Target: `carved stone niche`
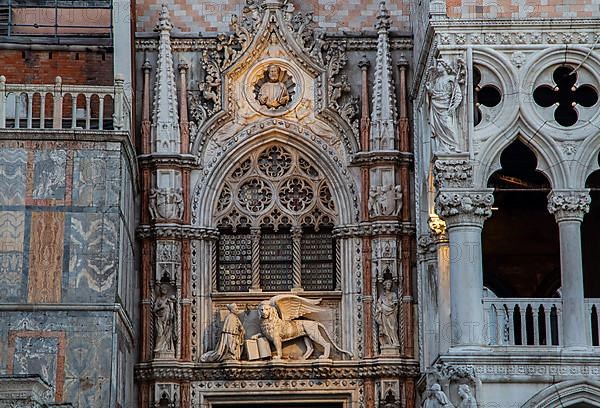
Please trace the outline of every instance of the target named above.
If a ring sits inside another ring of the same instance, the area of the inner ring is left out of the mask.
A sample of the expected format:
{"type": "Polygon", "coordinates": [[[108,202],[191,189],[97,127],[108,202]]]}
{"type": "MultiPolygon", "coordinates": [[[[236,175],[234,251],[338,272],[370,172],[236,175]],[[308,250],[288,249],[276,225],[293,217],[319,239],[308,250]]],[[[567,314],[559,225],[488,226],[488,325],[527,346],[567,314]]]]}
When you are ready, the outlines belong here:
{"type": "Polygon", "coordinates": [[[399,408],[402,406],[401,404],[400,385],[398,380],[392,380],[389,379],[385,380],[381,380],[379,388],[379,408],[399,408]]]}
{"type": "Polygon", "coordinates": [[[178,300],[179,294],[176,286],[169,282],[159,282],[155,284],[152,308],[153,314],[154,338],[154,358],[159,359],[171,359],[176,358],[179,339],[178,332],[179,334],[179,304],[178,300]]]}
{"type": "Polygon", "coordinates": [[[183,191],[181,185],[181,173],[175,170],[158,170],[155,177],[154,186],[149,193],[149,207],[150,217],[152,221],[158,222],[181,221],[183,218],[184,207],[183,198],[183,191]]]}
{"type": "Polygon", "coordinates": [[[380,168],[374,168],[370,170],[370,184],[368,200],[368,205],[369,215],[371,218],[384,217],[394,217],[399,215],[402,208],[402,200],[403,194],[401,186],[396,184],[395,176],[396,172],[394,167],[382,167],[380,168]]]}
{"type": "Polygon", "coordinates": [[[401,273],[398,261],[398,255],[400,252],[399,244],[395,237],[386,237],[384,238],[377,238],[373,240],[372,247],[372,269],[377,282],[381,283],[386,279],[390,279],[396,283],[400,281],[401,273]]]}
{"type": "Polygon", "coordinates": [[[180,408],[180,387],[178,384],[162,383],[156,383],[154,389],[154,403],[153,407],[158,408],[180,408]]]}

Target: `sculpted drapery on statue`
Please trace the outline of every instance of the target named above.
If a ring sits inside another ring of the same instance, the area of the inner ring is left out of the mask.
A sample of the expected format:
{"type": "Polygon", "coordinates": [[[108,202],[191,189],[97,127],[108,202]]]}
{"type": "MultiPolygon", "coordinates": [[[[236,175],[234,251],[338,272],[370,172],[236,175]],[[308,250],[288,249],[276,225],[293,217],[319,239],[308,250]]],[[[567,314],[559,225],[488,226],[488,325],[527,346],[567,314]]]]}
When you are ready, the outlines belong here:
{"type": "Polygon", "coordinates": [[[461,401],[458,408],[478,408],[477,402],[475,398],[472,393],[470,386],[466,384],[460,384],[458,387],[458,394],[461,399],[461,401]]]}
{"type": "Polygon", "coordinates": [[[383,282],[384,293],[379,298],[376,305],[375,318],[379,328],[379,338],[381,347],[390,346],[399,346],[400,344],[398,336],[398,305],[399,303],[397,294],[392,289],[393,283],[390,279],[383,282]]]}
{"type": "Polygon", "coordinates": [[[175,296],[169,296],[168,289],[168,285],[162,284],[158,286],[159,295],[155,301],[153,309],[155,320],[155,344],[154,351],[159,355],[162,353],[174,353],[176,340],[175,325],[175,296]]]}
{"type": "Polygon", "coordinates": [[[245,330],[238,316],[238,309],[236,303],[226,305],[229,313],[225,318],[221,332],[220,338],[215,350],[207,352],[201,356],[201,362],[217,362],[227,360],[240,360],[245,336],[245,330]]]}
{"type": "Polygon", "coordinates": [[[426,86],[429,108],[429,119],[432,133],[432,137],[436,142],[434,148],[435,152],[451,153],[459,151],[459,134],[458,114],[457,110],[463,99],[463,93],[462,86],[465,81],[466,69],[463,61],[459,59],[453,69],[444,59],[439,59],[428,69],[428,79],[426,86]]]}
{"type": "Polygon", "coordinates": [[[259,89],[258,98],[259,103],[271,109],[277,109],[287,104],[290,100],[290,96],[286,86],[283,82],[281,76],[281,68],[276,65],[269,65],[266,72],[267,80],[259,89]]]}
{"type": "Polygon", "coordinates": [[[440,385],[434,382],[426,392],[426,397],[423,402],[422,405],[423,408],[454,408],[453,404],[450,401],[446,395],[441,389],[440,385]]]}

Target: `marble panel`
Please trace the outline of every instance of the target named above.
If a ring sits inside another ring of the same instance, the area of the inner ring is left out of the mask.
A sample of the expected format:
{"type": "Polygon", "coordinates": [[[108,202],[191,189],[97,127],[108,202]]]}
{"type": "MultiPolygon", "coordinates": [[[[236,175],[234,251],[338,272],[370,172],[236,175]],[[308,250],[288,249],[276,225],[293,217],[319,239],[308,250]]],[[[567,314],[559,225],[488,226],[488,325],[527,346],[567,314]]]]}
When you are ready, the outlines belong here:
{"type": "Polygon", "coordinates": [[[25,216],[23,212],[2,211],[0,214],[0,301],[20,301],[23,294],[23,276],[24,224],[25,216]]]}
{"type": "Polygon", "coordinates": [[[34,157],[32,199],[45,199],[64,200],[66,189],[66,174],[67,152],[64,150],[46,150],[42,151],[36,151],[34,157]]]}
{"type": "Polygon", "coordinates": [[[120,162],[118,152],[109,152],[101,150],[77,150],[74,154],[73,191],[73,204],[80,206],[92,206],[97,207],[110,206],[114,206],[118,204],[120,184],[120,162]]]}
{"type": "Polygon", "coordinates": [[[19,149],[5,148],[0,151],[0,205],[23,205],[25,202],[25,195],[27,166],[27,152],[23,149],[19,149]]]}
{"type": "Polygon", "coordinates": [[[64,240],[64,213],[58,212],[32,212],[31,217],[31,234],[29,252],[29,271],[28,294],[28,303],[53,303],[61,301],[64,240]]]}

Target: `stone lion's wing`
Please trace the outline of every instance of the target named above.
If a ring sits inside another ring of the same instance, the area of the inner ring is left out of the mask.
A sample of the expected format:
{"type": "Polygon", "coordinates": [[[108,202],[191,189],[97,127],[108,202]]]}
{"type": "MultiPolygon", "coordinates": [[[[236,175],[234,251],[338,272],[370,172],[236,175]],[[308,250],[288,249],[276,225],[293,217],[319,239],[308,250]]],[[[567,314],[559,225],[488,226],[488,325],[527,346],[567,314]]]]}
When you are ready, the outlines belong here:
{"type": "Polygon", "coordinates": [[[319,306],[321,299],[309,299],[294,295],[277,295],[270,299],[270,304],[278,309],[281,319],[287,321],[301,317],[307,314],[324,311],[324,309],[319,306]]]}

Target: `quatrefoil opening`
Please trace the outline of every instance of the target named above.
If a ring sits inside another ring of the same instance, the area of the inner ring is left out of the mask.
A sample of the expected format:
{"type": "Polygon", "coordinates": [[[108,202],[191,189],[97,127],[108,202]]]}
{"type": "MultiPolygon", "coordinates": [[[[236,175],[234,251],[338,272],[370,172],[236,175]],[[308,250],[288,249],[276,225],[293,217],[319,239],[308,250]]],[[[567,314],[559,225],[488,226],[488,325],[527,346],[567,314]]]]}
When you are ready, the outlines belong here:
{"type": "Polygon", "coordinates": [[[501,101],[502,97],[500,92],[496,86],[490,85],[481,85],[482,76],[480,70],[474,66],[473,71],[473,91],[474,95],[473,99],[474,103],[474,125],[476,126],[483,120],[483,115],[480,106],[482,105],[491,108],[497,106],[501,101]]]}
{"type": "Polygon", "coordinates": [[[577,108],[578,105],[587,108],[594,106],[598,101],[598,93],[592,85],[587,84],[577,85],[578,79],[577,73],[572,66],[562,65],[555,69],[553,73],[553,79],[554,85],[540,85],[534,90],[533,97],[535,102],[540,106],[546,108],[556,104],[554,115],[555,121],[566,128],[574,125],[578,121],[579,115],[577,108]]]}

